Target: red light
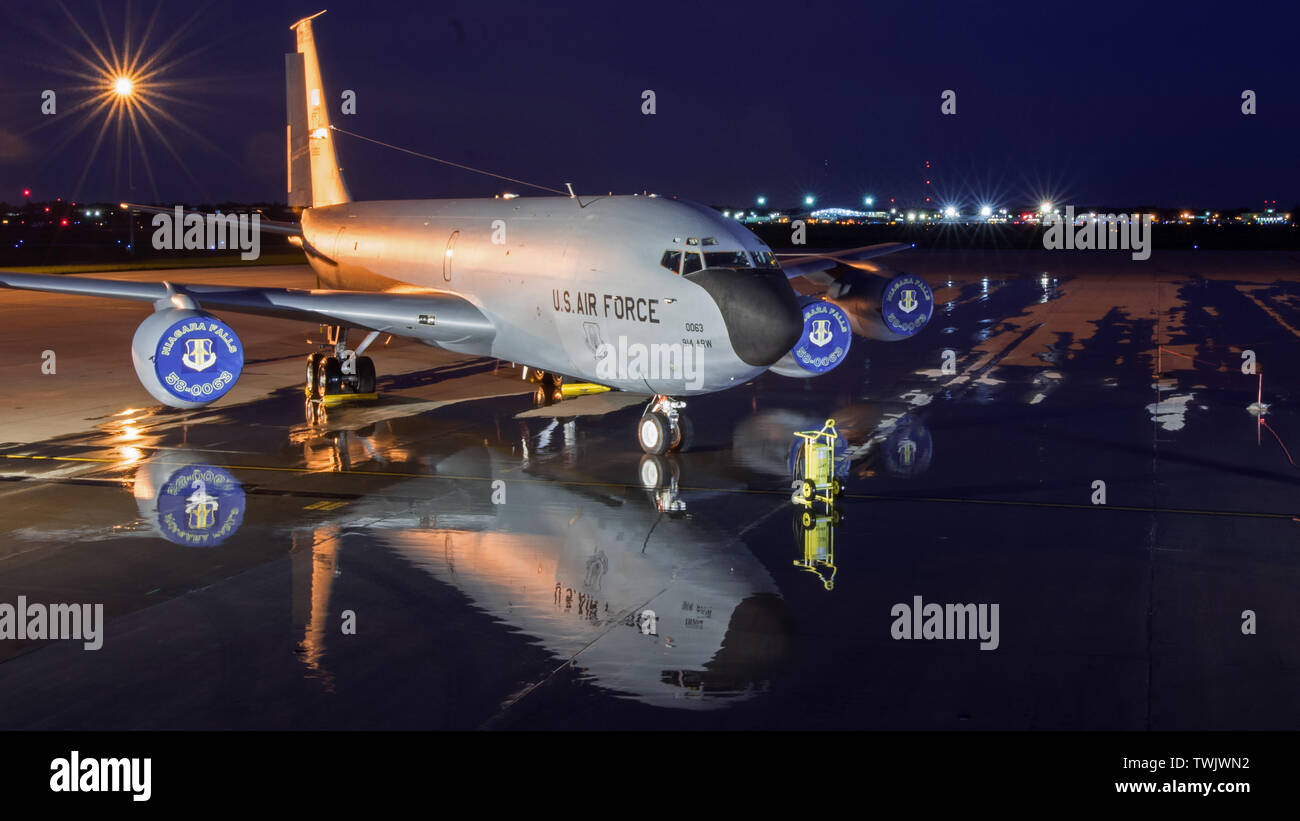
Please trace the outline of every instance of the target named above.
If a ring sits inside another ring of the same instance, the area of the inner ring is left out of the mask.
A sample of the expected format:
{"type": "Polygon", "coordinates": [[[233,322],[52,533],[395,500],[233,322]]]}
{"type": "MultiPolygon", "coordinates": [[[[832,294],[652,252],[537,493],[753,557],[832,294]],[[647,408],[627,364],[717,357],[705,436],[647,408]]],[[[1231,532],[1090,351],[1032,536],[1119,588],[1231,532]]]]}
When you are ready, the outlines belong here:
{"type": "Polygon", "coordinates": [[[23,196],[26,198],[30,197],[31,193],[31,189],[24,189],[23,192],[23,196]]]}
{"type": "Polygon", "coordinates": [[[48,206],[44,207],[44,213],[48,213],[50,212],[50,208],[48,206]]]}
{"type": "Polygon", "coordinates": [[[68,224],[68,220],[67,218],[63,218],[60,222],[61,227],[62,226],[67,226],[68,224]]]}

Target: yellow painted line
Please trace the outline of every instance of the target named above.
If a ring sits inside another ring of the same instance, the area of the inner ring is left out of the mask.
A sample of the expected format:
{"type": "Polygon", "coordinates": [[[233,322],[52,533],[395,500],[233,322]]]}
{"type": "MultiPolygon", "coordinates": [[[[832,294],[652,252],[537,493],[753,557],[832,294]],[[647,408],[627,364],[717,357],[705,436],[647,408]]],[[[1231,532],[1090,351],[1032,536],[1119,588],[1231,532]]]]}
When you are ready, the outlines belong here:
{"type": "Polygon", "coordinates": [[[327,407],[333,407],[351,401],[368,401],[378,399],[378,393],[371,393],[341,394],[327,395],[321,402],[327,407]]]}

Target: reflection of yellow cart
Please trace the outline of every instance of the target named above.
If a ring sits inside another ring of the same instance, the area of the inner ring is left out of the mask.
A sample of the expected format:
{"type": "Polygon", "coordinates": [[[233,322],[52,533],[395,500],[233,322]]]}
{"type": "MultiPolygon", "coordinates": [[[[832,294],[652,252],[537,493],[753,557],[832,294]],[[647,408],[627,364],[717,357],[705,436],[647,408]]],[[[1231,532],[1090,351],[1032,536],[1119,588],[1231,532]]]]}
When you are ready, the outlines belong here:
{"type": "Polygon", "coordinates": [[[834,537],[835,527],[840,519],[839,510],[833,510],[829,513],[814,515],[808,509],[795,516],[794,533],[797,547],[802,549],[802,559],[793,560],[793,566],[817,575],[827,592],[833,590],[837,569],[834,558],[834,537]]]}
{"type": "Polygon", "coordinates": [[[817,500],[823,502],[829,511],[842,491],[841,483],[835,475],[835,444],[838,438],[834,419],[828,419],[820,431],[796,431],[794,435],[803,440],[796,466],[795,489],[792,501],[810,509],[817,500]]]}

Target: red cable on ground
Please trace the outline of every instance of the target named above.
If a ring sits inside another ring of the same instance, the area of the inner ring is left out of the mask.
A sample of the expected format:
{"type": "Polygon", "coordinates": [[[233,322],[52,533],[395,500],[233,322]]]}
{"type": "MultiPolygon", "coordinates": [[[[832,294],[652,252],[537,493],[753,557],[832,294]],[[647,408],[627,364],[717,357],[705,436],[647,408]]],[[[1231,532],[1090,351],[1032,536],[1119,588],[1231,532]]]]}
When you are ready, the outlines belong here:
{"type": "Polygon", "coordinates": [[[1283,450],[1289,462],[1290,462],[1294,468],[1296,464],[1290,455],[1288,450],[1278,434],[1269,426],[1266,420],[1262,416],[1258,419],[1262,426],[1269,430],[1283,450]]]}
{"type": "Polygon", "coordinates": [[[1190,356],[1168,349],[1161,344],[1157,349],[1162,353],[1166,353],[1206,365],[1214,367],[1218,370],[1224,367],[1221,363],[1213,363],[1190,356]]]}

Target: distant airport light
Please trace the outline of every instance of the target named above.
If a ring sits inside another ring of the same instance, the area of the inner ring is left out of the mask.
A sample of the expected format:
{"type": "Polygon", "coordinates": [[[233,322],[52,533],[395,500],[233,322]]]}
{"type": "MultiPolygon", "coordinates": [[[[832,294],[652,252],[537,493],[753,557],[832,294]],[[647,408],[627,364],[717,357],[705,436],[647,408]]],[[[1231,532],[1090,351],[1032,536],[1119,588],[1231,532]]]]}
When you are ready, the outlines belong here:
{"type": "Polygon", "coordinates": [[[758,196],[756,201],[757,205],[762,206],[766,205],[767,200],[765,196],[758,196]]]}
{"type": "Polygon", "coordinates": [[[128,97],[134,92],[134,83],[130,78],[123,76],[119,76],[114,83],[114,91],[120,97],[128,97]]]}
{"type": "Polygon", "coordinates": [[[1051,212],[1052,207],[1052,203],[1049,201],[1045,201],[1040,204],[1040,212],[1046,214],[1051,212]]]}
{"type": "Polygon", "coordinates": [[[870,196],[866,196],[864,199],[864,204],[867,206],[872,206],[874,203],[874,197],[870,196]]]}
{"type": "Polygon", "coordinates": [[[23,188],[23,194],[24,198],[29,198],[31,194],[31,190],[29,188],[25,188],[24,190],[23,188]]]}
{"type": "Polygon", "coordinates": [[[944,212],[945,217],[950,218],[955,218],[957,215],[957,210],[951,205],[944,208],[944,212]]]}
{"type": "Polygon", "coordinates": [[[906,216],[907,221],[915,221],[916,217],[915,212],[908,212],[906,216]]]}
{"type": "Polygon", "coordinates": [[[813,205],[815,201],[815,197],[812,195],[806,195],[804,198],[804,204],[809,206],[813,205]]]}
{"type": "Polygon", "coordinates": [[[992,215],[992,210],[991,206],[984,205],[980,207],[979,213],[983,217],[988,217],[992,215]]]}

